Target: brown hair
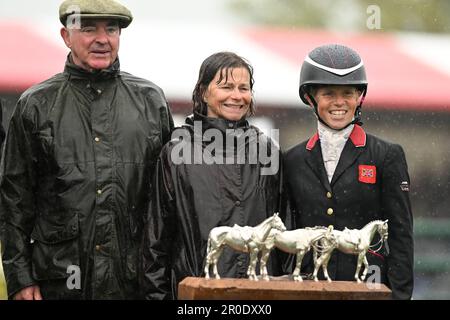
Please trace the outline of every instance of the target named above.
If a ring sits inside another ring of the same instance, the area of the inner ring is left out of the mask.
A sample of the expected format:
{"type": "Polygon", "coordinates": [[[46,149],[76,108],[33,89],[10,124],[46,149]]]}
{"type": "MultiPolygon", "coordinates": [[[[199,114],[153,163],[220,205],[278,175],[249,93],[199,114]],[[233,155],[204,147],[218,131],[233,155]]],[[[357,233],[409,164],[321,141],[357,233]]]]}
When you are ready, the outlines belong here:
{"type": "MultiPolygon", "coordinates": [[[[236,68],[244,68],[249,72],[250,78],[250,89],[253,93],[254,78],[253,80],[253,67],[243,58],[232,52],[219,52],[210,56],[204,60],[200,68],[198,80],[194,89],[192,98],[193,102],[193,108],[194,112],[199,113],[203,115],[207,115],[207,106],[203,98],[204,94],[212,80],[215,78],[216,74],[220,71],[220,76],[218,82],[219,84],[225,77],[225,81],[227,81],[228,74],[228,70],[236,68]]],[[[247,116],[254,115],[255,109],[253,98],[252,99],[247,116]]]]}

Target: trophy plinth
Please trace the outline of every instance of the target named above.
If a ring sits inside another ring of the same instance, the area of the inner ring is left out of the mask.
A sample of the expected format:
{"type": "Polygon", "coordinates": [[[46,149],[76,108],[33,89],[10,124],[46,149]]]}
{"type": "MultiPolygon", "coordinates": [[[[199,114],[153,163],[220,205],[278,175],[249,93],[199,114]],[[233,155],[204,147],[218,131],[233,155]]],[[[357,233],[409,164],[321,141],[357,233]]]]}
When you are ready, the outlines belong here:
{"type": "Polygon", "coordinates": [[[334,282],[305,280],[302,282],[296,282],[291,280],[287,277],[271,277],[271,281],[253,281],[246,279],[242,279],[226,278],[217,280],[193,277],[187,277],[179,284],[178,291],[178,299],[181,300],[383,300],[391,298],[391,291],[383,284],[357,283],[353,281],[332,281],[334,282]]]}

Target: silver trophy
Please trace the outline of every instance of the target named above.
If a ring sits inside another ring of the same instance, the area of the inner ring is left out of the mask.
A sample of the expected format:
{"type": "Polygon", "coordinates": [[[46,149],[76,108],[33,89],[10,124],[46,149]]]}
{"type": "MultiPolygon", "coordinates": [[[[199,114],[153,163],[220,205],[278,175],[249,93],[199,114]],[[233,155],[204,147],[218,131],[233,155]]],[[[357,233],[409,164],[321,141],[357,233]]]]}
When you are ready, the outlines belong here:
{"type": "Polygon", "coordinates": [[[369,249],[375,252],[379,251],[388,238],[388,220],[383,221],[379,220],[375,220],[370,222],[361,229],[350,229],[346,228],[342,231],[336,230],[332,230],[333,239],[323,238],[319,241],[319,245],[316,246],[314,250],[314,261],[315,267],[313,275],[315,281],[318,281],[317,274],[320,267],[323,268],[325,278],[330,282],[331,282],[327,269],[328,262],[334,249],[336,249],[347,254],[358,255],[356,271],[354,277],[358,283],[365,280],[369,266],[366,256],[366,254],[369,249]],[[380,235],[380,239],[376,244],[370,245],[376,232],[380,235]],[[364,270],[361,276],[359,276],[362,264],[364,263],[364,270]]]}
{"type": "Polygon", "coordinates": [[[260,275],[265,281],[270,279],[267,270],[267,261],[271,251],[275,247],[287,253],[296,255],[296,265],[292,275],[294,281],[303,281],[300,272],[301,265],[304,255],[313,248],[314,267],[313,280],[318,281],[317,274],[321,266],[328,282],[332,281],[328,273],[327,267],[332,253],[336,249],[346,254],[358,255],[355,278],[358,283],[365,280],[369,267],[366,254],[369,249],[376,253],[382,248],[388,237],[388,221],[375,220],[369,223],[361,229],[349,229],[345,227],[343,231],[335,230],[332,225],[328,227],[319,226],[286,231],[285,225],[276,213],[255,227],[233,225],[233,227],[224,226],[213,228],[210,232],[207,247],[206,263],[204,268],[205,278],[210,279],[209,271],[212,264],[214,278],[220,279],[217,268],[217,262],[225,246],[241,252],[250,253],[250,261],[247,273],[250,279],[257,281],[256,268],[259,253],[261,253],[260,264],[260,275]],[[376,232],[380,235],[380,239],[376,244],[370,245],[376,232]],[[359,276],[363,262],[365,271],[359,276]]]}
{"type": "Polygon", "coordinates": [[[334,227],[330,226],[328,228],[319,226],[319,227],[299,229],[281,232],[277,230],[272,230],[266,240],[262,250],[260,266],[260,273],[264,280],[269,280],[266,265],[271,250],[275,247],[287,253],[294,254],[296,255],[296,266],[293,275],[294,281],[303,281],[300,272],[301,264],[304,256],[311,248],[315,248],[315,250],[319,250],[318,245],[320,240],[327,239],[327,243],[334,243],[334,241],[332,232],[334,227]]]}
{"type": "Polygon", "coordinates": [[[216,227],[211,230],[208,237],[206,261],[204,270],[206,279],[210,278],[209,272],[211,264],[213,267],[213,274],[216,279],[220,279],[217,268],[217,262],[225,246],[228,246],[237,251],[250,253],[250,262],[247,274],[251,280],[258,281],[255,270],[258,258],[258,253],[263,249],[266,240],[272,230],[275,229],[281,231],[285,231],[286,227],[278,215],[278,212],[255,227],[233,225],[233,227],[225,226],[216,227]]]}

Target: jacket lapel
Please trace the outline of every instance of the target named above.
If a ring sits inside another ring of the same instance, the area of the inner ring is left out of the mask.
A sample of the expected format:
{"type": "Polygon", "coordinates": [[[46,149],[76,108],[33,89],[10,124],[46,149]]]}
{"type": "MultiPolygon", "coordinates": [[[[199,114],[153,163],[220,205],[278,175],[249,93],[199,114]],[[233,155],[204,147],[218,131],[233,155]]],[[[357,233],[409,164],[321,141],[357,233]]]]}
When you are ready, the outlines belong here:
{"type": "Polygon", "coordinates": [[[366,135],[363,129],[356,124],[349,138],[346,143],[341,155],[337,166],[332,179],[331,183],[332,187],[340,177],[356,160],[361,154],[366,144],[366,135]]]}
{"type": "Polygon", "coordinates": [[[308,165],[318,178],[326,190],[331,192],[331,189],[327,174],[323,163],[323,159],[321,151],[320,142],[318,138],[318,134],[314,135],[309,141],[307,145],[307,149],[308,151],[305,160],[308,165]]]}

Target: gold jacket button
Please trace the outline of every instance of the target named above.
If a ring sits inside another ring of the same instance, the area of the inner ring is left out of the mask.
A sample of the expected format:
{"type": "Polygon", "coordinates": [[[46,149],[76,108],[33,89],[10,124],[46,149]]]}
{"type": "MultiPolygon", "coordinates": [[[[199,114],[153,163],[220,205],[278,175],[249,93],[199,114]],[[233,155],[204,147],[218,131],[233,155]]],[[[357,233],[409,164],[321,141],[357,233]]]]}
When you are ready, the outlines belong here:
{"type": "Polygon", "coordinates": [[[100,245],[96,245],[95,248],[96,251],[100,251],[101,247],[100,245]]]}
{"type": "Polygon", "coordinates": [[[333,215],[334,211],[332,208],[330,208],[327,210],[327,214],[329,215],[333,215]]]}
{"type": "Polygon", "coordinates": [[[333,198],[332,197],[332,193],[331,192],[327,192],[326,197],[329,199],[333,198]]]}

